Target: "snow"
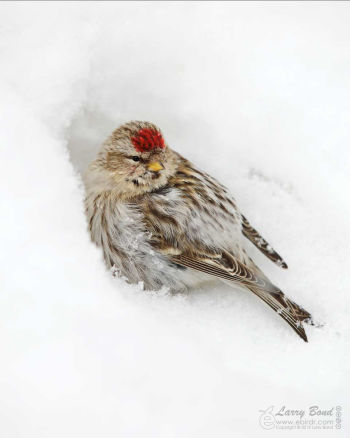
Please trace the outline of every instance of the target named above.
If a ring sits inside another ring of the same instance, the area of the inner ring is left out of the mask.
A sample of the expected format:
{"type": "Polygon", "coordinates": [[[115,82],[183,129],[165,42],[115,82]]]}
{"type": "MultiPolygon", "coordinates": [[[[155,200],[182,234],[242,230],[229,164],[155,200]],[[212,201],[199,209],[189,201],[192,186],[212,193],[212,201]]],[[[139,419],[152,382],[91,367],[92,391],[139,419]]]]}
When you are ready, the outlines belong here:
{"type": "Polygon", "coordinates": [[[289,432],[263,429],[259,423],[260,412],[271,407],[302,411],[315,404],[325,411],[339,405],[344,409],[341,430],[302,430],[290,432],[299,437],[349,436],[349,285],[350,236],[349,173],[350,62],[349,41],[350,4],[346,2],[146,3],[101,2],[1,3],[0,39],[0,160],[1,196],[0,391],[0,436],[5,438],[24,437],[233,437],[280,436],[289,432]],[[285,272],[272,264],[250,244],[250,253],[270,278],[325,325],[321,328],[307,328],[309,343],[303,343],[278,316],[248,293],[215,283],[186,295],[145,292],[141,286],[129,286],[106,271],[99,250],[90,243],[84,216],[81,173],[111,129],[130,119],[150,120],[161,127],[170,145],[231,189],[245,215],[283,257],[290,268],[285,272]]]}

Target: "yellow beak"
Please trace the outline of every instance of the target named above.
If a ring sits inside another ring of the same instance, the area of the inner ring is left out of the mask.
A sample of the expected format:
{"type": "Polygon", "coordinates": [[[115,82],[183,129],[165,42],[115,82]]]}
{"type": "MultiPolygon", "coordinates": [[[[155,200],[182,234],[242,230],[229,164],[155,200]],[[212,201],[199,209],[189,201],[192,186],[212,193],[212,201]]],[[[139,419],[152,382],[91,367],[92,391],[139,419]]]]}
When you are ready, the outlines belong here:
{"type": "Polygon", "coordinates": [[[152,172],[157,172],[165,168],[164,167],[160,162],[150,162],[147,166],[149,170],[154,171],[152,172]]]}

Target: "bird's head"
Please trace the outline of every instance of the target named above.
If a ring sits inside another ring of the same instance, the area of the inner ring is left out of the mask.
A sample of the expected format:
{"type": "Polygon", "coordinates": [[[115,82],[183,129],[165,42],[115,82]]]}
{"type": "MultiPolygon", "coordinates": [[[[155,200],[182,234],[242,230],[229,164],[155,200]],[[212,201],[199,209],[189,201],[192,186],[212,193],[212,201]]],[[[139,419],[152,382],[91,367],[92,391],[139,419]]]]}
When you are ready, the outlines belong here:
{"type": "Polygon", "coordinates": [[[174,152],[169,149],[159,128],[150,122],[135,121],[131,121],[117,128],[103,144],[97,158],[90,167],[90,171],[94,173],[99,172],[99,179],[101,184],[101,176],[109,188],[124,197],[132,197],[155,190],[165,185],[169,177],[174,173],[176,166],[176,161],[174,152]]]}

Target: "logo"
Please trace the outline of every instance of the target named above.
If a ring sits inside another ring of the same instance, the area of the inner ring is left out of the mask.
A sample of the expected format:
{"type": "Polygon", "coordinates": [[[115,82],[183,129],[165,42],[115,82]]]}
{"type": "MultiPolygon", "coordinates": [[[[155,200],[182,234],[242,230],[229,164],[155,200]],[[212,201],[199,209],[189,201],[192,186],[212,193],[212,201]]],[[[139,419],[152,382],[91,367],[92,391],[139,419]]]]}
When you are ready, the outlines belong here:
{"type": "Polygon", "coordinates": [[[276,421],[273,412],[273,406],[269,406],[266,410],[260,410],[261,414],[259,418],[259,422],[262,428],[267,429],[267,430],[275,428],[275,425],[276,421]]]}
{"type": "Polygon", "coordinates": [[[272,405],[263,410],[259,410],[260,414],[258,420],[261,427],[266,430],[276,429],[280,430],[303,429],[318,429],[322,430],[341,429],[342,406],[321,407],[318,405],[313,405],[301,408],[291,408],[283,405],[276,408],[272,405]]]}

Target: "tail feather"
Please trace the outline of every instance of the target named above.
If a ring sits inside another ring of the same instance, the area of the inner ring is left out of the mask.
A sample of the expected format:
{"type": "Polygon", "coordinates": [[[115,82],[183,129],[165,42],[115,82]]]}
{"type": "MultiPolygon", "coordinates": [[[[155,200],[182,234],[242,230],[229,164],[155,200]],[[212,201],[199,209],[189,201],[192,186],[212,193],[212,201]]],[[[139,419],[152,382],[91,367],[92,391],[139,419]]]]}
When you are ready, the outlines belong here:
{"type": "Polygon", "coordinates": [[[302,324],[304,322],[313,324],[311,314],[294,302],[290,300],[278,289],[272,292],[266,291],[260,288],[253,287],[249,287],[250,290],[267,304],[281,316],[293,329],[305,342],[308,342],[307,336],[302,324]]]}
{"type": "Polygon", "coordinates": [[[245,216],[241,215],[242,219],[242,232],[245,237],[249,240],[267,257],[276,264],[286,270],[288,267],[286,263],[283,259],[271,246],[260,234],[257,230],[252,227],[248,221],[245,216]]]}
{"type": "Polygon", "coordinates": [[[238,260],[235,256],[223,250],[219,255],[216,251],[211,254],[205,253],[171,255],[172,262],[193,269],[197,270],[218,278],[231,285],[239,285],[251,291],[266,303],[282,317],[305,342],[307,342],[307,337],[304,329],[302,323],[307,322],[313,324],[311,314],[294,302],[288,299],[281,290],[271,283],[270,281],[256,265],[249,258],[247,265],[238,260]]]}

